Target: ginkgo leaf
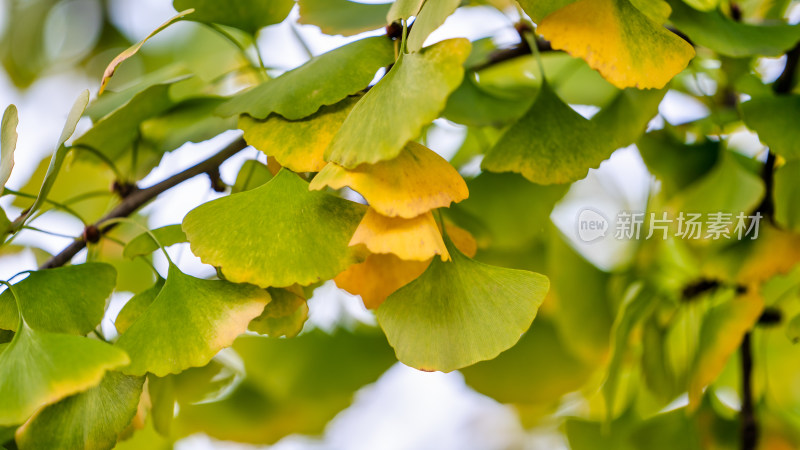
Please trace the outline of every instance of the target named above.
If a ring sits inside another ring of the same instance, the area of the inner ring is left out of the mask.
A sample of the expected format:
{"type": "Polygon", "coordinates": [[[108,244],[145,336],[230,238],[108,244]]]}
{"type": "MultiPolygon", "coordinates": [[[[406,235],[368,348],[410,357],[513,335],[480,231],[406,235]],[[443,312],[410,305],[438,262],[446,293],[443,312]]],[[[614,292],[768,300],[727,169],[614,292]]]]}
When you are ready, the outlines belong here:
{"type": "Polygon", "coordinates": [[[273,175],[267,165],[255,160],[246,160],[243,164],[238,174],[235,182],[231,189],[231,193],[233,194],[250,190],[260,186],[272,179],[273,175]]]}
{"type": "Polygon", "coordinates": [[[142,141],[159,153],[165,153],[177,149],[188,142],[204,142],[226,131],[236,127],[236,119],[232,117],[220,117],[215,114],[216,109],[227,99],[206,96],[186,99],[175,105],[163,114],[144,120],[139,126],[142,141]]]}
{"type": "Polygon", "coordinates": [[[298,289],[268,288],[271,299],[261,314],[250,322],[248,330],[274,337],[294,337],[299,334],[308,318],[309,309],[305,298],[297,293],[298,289]]]}
{"type": "Polygon", "coordinates": [[[797,116],[800,112],[800,95],[784,95],[780,96],[773,96],[757,97],[741,104],[743,119],[747,126],[757,132],[759,139],[775,153],[789,159],[800,158],[800,131],[795,125],[797,116]]]}
{"type": "Polygon", "coordinates": [[[96,385],[101,381],[105,372],[126,365],[129,361],[128,356],[121,350],[98,340],[75,336],[32,330],[24,321],[11,343],[0,354],[0,426],[15,425],[24,422],[39,408],[96,385]]]}
{"type": "Polygon", "coordinates": [[[352,96],[330,106],[324,106],[314,114],[303,119],[290,121],[277,114],[272,114],[264,120],[254,119],[247,115],[242,115],[239,120],[239,128],[244,131],[244,139],[251,146],[273,157],[283,166],[297,172],[319,172],[326,164],[323,158],[324,153],[336,133],[360,97],[352,96]]]}
{"type": "Polygon", "coordinates": [[[154,30],[143,39],[125,50],[113,59],[106,68],[101,79],[100,89],[99,87],[98,95],[102,94],[110,79],[114,74],[118,66],[127,59],[135,55],[148,40],[168,27],[172,24],[182,19],[186,16],[193,13],[195,10],[179,10],[180,12],[162,24],[154,30]]]}
{"type": "Polygon", "coordinates": [[[99,385],[64,399],[39,411],[16,432],[16,443],[20,450],[33,449],[70,449],[103,450],[113,448],[118,437],[135,416],[141,395],[144,378],[129,376],[114,371],[106,373],[99,385]]]}
{"type": "Polygon", "coordinates": [[[396,158],[371,165],[364,165],[350,171],[335,163],[328,164],[311,182],[310,189],[319,190],[327,186],[337,190],[347,186],[360,193],[369,203],[372,208],[382,215],[392,217],[414,218],[435,208],[448,206],[453,202],[459,202],[469,196],[465,181],[445,159],[423,145],[410,141],[396,158]]]}
{"type": "MultiPolygon", "coordinates": [[[[33,329],[58,333],[84,335],[94,330],[103,318],[106,300],[111,294],[115,286],[116,278],[116,271],[110,264],[91,262],[77,265],[31,272],[24,280],[14,285],[14,290],[18,297],[24,319],[33,329]]],[[[15,300],[10,291],[6,290],[0,296],[0,328],[17,331],[19,317],[15,300]]]]}
{"type": "Polygon", "coordinates": [[[495,172],[518,172],[532,182],[542,184],[565,183],[584,178],[590,168],[596,168],[618,148],[631,144],[645,131],[648,122],[657,112],[658,104],[664,95],[664,91],[641,91],[629,90],[621,92],[613,102],[594,116],[591,120],[586,119],[563,102],[547,83],[543,83],[536,100],[527,113],[502,136],[482,161],[482,169],[495,172]]]}
{"type": "Polygon", "coordinates": [[[760,177],[741,166],[729,152],[724,152],[717,163],[703,178],[692,184],[675,198],[680,211],[690,211],[694,213],[710,214],[716,212],[723,212],[736,215],[742,212],[753,210],[765,195],[765,186],[760,177]]]}
{"type": "Polygon", "coordinates": [[[695,43],[711,49],[721,54],[733,57],[759,56],[778,56],[794,46],[800,39],[800,26],[783,23],[774,24],[756,25],[733,20],[723,15],[721,11],[712,8],[708,12],[699,11],[687,5],[682,0],[668,0],[672,8],[671,22],[695,43]]]}
{"type": "Polygon", "coordinates": [[[774,179],[773,193],[774,205],[774,219],[780,226],[791,231],[800,232],[800,212],[795,205],[800,204],[800,185],[797,181],[800,176],[800,160],[792,160],[783,165],[775,172],[774,179]]]}
{"type": "Polygon", "coordinates": [[[696,408],[699,404],[702,393],[702,389],[718,377],[724,368],[726,363],[733,353],[738,349],[745,334],[753,328],[758,320],[763,310],[764,304],[763,297],[752,287],[747,293],[724,301],[710,310],[704,319],[700,333],[699,344],[689,381],[689,396],[690,408],[696,408]]]}
{"type": "Polygon", "coordinates": [[[600,72],[606,79],[619,88],[636,87],[640,89],[653,88],[661,89],[676,75],[684,69],[695,54],[691,45],[642,13],[627,0],[580,0],[549,14],[536,30],[549,41],[554,49],[564,50],[571,55],[585,59],[590,66],[600,72]]]}
{"type": "Polygon", "coordinates": [[[178,373],[190,367],[198,367],[207,364],[218,351],[230,345],[237,336],[245,331],[249,322],[261,313],[270,296],[265,291],[254,286],[218,280],[205,280],[192,277],[183,273],[174,265],[170,264],[169,273],[162,289],[150,305],[119,338],[116,345],[129,353],[132,364],[122,369],[123,373],[134,375],[143,375],[148,372],[160,377],[173,373],[178,373]]]}
{"type": "Polygon", "coordinates": [[[377,310],[376,316],[399,360],[405,364],[421,370],[447,372],[471,365],[479,361],[491,359],[513,346],[530,326],[549,288],[549,280],[542,274],[487,265],[466,257],[446,239],[452,260],[445,263],[435,258],[423,274],[388,297],[377,310]]]}
{"type": "Polygon", "coordinates": [[[121,309],[114,322],[115,328],[119,334],[124,333],[154,301],[160,292],[164,285],[165,280],[159,276],[155,284],[151,287],[146,289],[130,298],[123,308],[121,309]]]}
{"type": "Polygon", "coordinates": [[[440,0],[436,1],[428,1],[423,4],[413,24],[413,27],[409,33],[406,46],[409,52],[415,52],[421,49],[425,39],[445,21],[461,4],[461,0],[440,0]]]}
{"type": "Polygon", "coordinates": [[[194,12],[186,17],[189,20],[207,23],[213,23],[229,26],[243,30],[253,34],[263,27],[281,22],[285,19],[294,5],[294,0],[271,0],[267,1],[257,0],[227,0],[222,2],[215,0],[173,0],[173,7],[179,11],[193,8],[194,12]]]}
{"type": "Polygon", "coordinates": [[[573,3],[577,0],[518,0],[518,2],[523,9],[531,18],[536,23],[541,23],[542,20],[550,14],[558,10],[571,3],[573,3]]]}
{"type": "Polygon", "coordinates": [[[425,0],[396,0],[391,6],[387,14],[387,21],[391,23],[398,20],[407,20],[411,17],[417,15],[425,0]]]}
{"type": "Polygon", "coordinates": [[[426,261],[438,254],[442,260],[449,260],[450,258],[433,215],[430,211],[410,219],[383,216],[370,207],[355,232],[349,244],[353,246],[363,243],[371,253],[378,254],[392,253],[404,260],[426,261]]]}
{"type": "Polygon", "coordinates": [[[143,255],[149,254],[159,249],[159,244],[164,247],[167,247],[175,244],[187,242],[185,234],[182,230],[180,223],[157,228],[141,234],[137,236],[126,244],[123,251],[123,256],[127,258],[132,258],[143,255]],[[158,242],[154,241],[151,233],[156,238],[158,242]]]}
{"type": "Polygon", "coordinates": [[[318,26],[323,33],[330,35],[339,35],[350,36],[383,27],[388,24],[387,14],[391,5],[387,3],[377,4],[370,4],[347,0],[298,0],[299,10],[299,23],[318,26]]]}
{"type": "Polygon", "coordinates": [[[16,146],[18,136],[17,132],[18,118],[17,107],[13,104],[8,106],[4,112],[0,126],[0,193],[9,178],[14,165],[14,153],[16,146]]]}
{"type": "Polygon", "coordinates": [[[306,182],[287,169],[282,169],[273,179],[259,188],[208,202],[189,212],[182,223],[192,250],[204,263],[220,267],[226,278],[235,282],[247,282],[263,287],[283,287],[295,284],[306,285],[331,278],[352,264],[360,261],[358,254],[348,243],[366,210],[362,205],[324,193],[310,191],[306,182]]]}
{"type": "Polygon", "coordinates": [[[170,431],[175,412],[175,375],[170,375],[162,378],[149,374],[147,377],[147,392],[150,402],[150,416],[155,430],[164,436],[170,436],[170,431]]]}
{"type": "Polygon", "coordinates": [[[409,141],[418,137],[424,127],[437,118],[446,105],[447,98],[462,82],[464,71],[462,65],[469,54],[471,46],[468,40],[459,38],[442,41],[415,53],[402,54],[386,75],[363,97],[353,109],[334,138],[325,154],[326,159],[351,170],[362,163],[372,164],[397,157],[409,141]],[[402,120],[397,120],[396,111],[402,111],[402,120]]]}
{"type": "Polygon", "coordinates": [[[274,112],[290,120],[302,119],[316,112],[321,106],[334,104],[366,87],[372,80],[379,69],[394,62],[394,47],[392,41],[385,36],[375,36],[356,41],[315,57],[299,67],[246,91],[239,93],[218,109],[218,113],[225,116],[236,115],[246,113],[255,118],[264,119],[274,112]]]}
{"type": "Polygon", "coordinates": [[[388,296],[418,277],[424,272],[431,261],[424,261],[402,260],[392,253],[386,254],[369,254],[362,263],[352,265],[335,277],[334,281],[338,287],[354,295],[359,295],[367,308],[376,309],[385,301],[388,296]]]}

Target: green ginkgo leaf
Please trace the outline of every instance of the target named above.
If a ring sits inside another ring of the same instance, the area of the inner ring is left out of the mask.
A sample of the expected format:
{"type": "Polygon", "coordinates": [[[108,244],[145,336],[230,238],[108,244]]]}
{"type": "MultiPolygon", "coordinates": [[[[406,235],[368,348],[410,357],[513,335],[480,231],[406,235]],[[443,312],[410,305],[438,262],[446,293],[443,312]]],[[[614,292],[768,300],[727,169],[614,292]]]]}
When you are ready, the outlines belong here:
{"type": "Polygon", "coordinates": [[[798,180],[800,176],[800,160],[793,160],[788,162],[777,170],[774,177],[773,195],[775,210],[775,221],[783,228],[797,232],[800,232],[800,211],[797,207],[800,202],[800,184],[798,180]]]}
{"type": "Polygon", "coordinates": [[[32,449],[70,449],[103,450],[113,448],[119,435],[128,425],[136,414],[144,381],[144,377],[133,377],[112,371],[105,374],[99,385],[64,399],[37,412],[26,424],[19,428],[16,434],[16,443],[20,450],[32,449]]]}
{"type": "Polygon", "coordinates": [[[541,184],[567,183],[584,178],[590,168],[596,168],[618,148],[631,144],[645,131],[648,122],[655,114],[665,91],[649,90],[645,91],[629,90],[621,91],[612,103],[598,113],[590,120],[583,117],[562,101],[547,83],[543,83],[536,100],[527,113],[504,134],[482,161],[482,168],[495,172],[519,172],[530,181],[541,184]]]}
{"type": "Polygon", "coordinates": [[[212,23],[229,26],[243,30],[253,34],[263,27],[281,22],[285,19],[294,5],[294,0],[228,0],[224,1],[212,0],[173,0],[173,6],[178,12],[192,8],[196,10],[191,14],[187,15],[186,19],[206,23],[212,23]]]}
{"type": "Polygon", "coordinates": [[[764,183],[759,176],[746,169],[734,159],[730,152],[725,152],[720,155],[718,162],[703,178],[692,184],[678,195],[676,199],[678,210],[704,214],[719,212],[734,214],[733,221],[738,213],[752,211],[764,197],[766,189],[764,183]]]}
{"type": "Polygon", "coordinates": [[[299,23],[318,26],[323,33],[331,35],[339,35],[350,36],[383,27],[388,23],[387,14],[391,5],[387,3],[377,4],[371,4],[345,0],[299,0],[299,23]]]}
{"type": "Polygon", "coordinates": [[[448,263],[435,258],[423,274],[388,297],[377,310],[377,318],[399,360],[405,364],[421,370],[447,372],[465,367],[480,361],[492,359],[502,352],[514,346],[531,324],[549,288],[549,280],[541,274],[492,266],[475,261],[462,254],[447,238],[446,244],[452,259],[448,263]]]}
{"type": "Polygon", "coordinates": [[[20,424],[25,421],[39,408],[96,385],[101,381],[105,372],[127,364],[129,359],[125,352],[101,341],[83,337],[32,330],[25,322],[10,343],[0,355],[0,426],[20,424]]]}
{"type": "Polygon", "coordinates": [[[182,229],[180,224],[176,224],[157,228],[141,234],[137,236],[126,244],[123,251],[123,256],[130,258],[149,254],[159,249],[159,245],[166,247],[176,244],[187,242],[186,236],[182,229]],[[153,240],[151,233],[158,241],[153,240]]]}
{"type": "Polygon", "coordinates": [[[367,86],[380,68],[391,64],[394,60],[394,47],[392,41],[385,36],[375,36],[356,41],[313,58],[301,66],[273,79],[236,95],[218,109],[218,113],[225,116],[236,115],[244,113],[262,120],[274,112],[290,120],[297,120],[311,115],[322,106],[335,104],[349,95],[353,95],[367,86]]]}
{"type": "Polygon", "coordinates": [[[357,251],[348,244],[366,210],[365,206],[318,191],[309,191],[308,183],[287,169],[282,169],[272,180],[258,188],[209,202],[191,211],[183,220],[183,228],[190,242],[192,251],[205,263],[220,267],[226,278],[235,282],[247,282],[263,287],[285,287],[295,284],[306,285],[332,278],[352,264],[360,262],[357,251]]]}
{"type": "Polygon", "coordinates": [[[734,57],[759,56],[778,56],[795,45],[800,39],[800,26],[782,23],[766,25],[755,25],[733,20],[725,16],[720,10],[699,11],[687,5],[681,0],[667,0],[672,7],[671,22],[695,43],[711,49],[721,54],[734,57]]]}
{"type": "Polygon", "coordinates": [[[244,133],[243,137],[248,144],[268,155],[272,156],[283,166],[297,172],[319,172],[325,166],[324,153],[336,133],[360,97],[348,97],[334,105],[324,106],[311,116],[298,120],[288,120],[277,114],[272,114],[264,120],[258,120],[244,114],[240,117],[238,126],[244,133]]]}
{"type": "Polygon", "coordinates": [[[256,160],[247,160],[242,165],[233,186],[231,188],[231,193],[233,194],[250,190],[260,186],[272,179],[273,175],[268,166],[256,160]]]}
{"type": "Polygon", "coordinates": [[[407,46],[407,50],[411,52],[415,52],[422,48],[425,39],[445,21],[461,4],[461,0],[439,0],[425,2],[420,10],[411,30],[408,36],[407,46]]]}
{"type": "Polygon", "coordinates": [[[425,0],[396,0],[391,6],[387,14],[387,21],[391,23],[398,20],[408,20],[409,18],[418,14],[425,0]]]}
{"type": "Polygon", "coordinates": [[[232,343],[237,336],[245,331],[249,322],[261,313],[269,298],[267,292],[252,285],[230,283],[226,281],[197,279],[183,273],[171,263],[165,285],[150,305],[120,337],[116,344],[130,355],[132,364],[122,369],[123,373],[134,375],[143,375],[148,372],[160,377],[180,372],[190,367],[198,367],[207,364],[215,354],[232,343]]]}
{"type": "Polygon", "coordinates": [[[249,330],[272,337],[294,337],[299,334],[308,318],[309,309],[306,300],[301,296],[287,289],[279,288],[269,288],[271,299],[260,316],[254,319],[248,327],[249,330]]]}
{"type": "Polygon", "coordinates": [[[3,115],[0,124],[0,193],[8,180],[14,165],[14,152],[16,148],[17,138],[18,113],[15,105],[9,105],[6,109],[3,115]]]}
{"type": "Polygon", "coordinates": [[[218,97],[197,97],[182,101],[166,112],[161,115],[144,120],[140,125],[141,140],[160,154],[174,150],[189,142],[203,142],[236,127],[236,120],[232,117],[223,118],[215,114],[216,109],[226,100],[218,97]]]}
{"type": "Polygon", "coordinates": [[[350,169],[364,163],[374,163],[395,158],[409,141],[419,136],[424,126],[436,119],[444,108],[448,97],[462,82],[464,71],[462,65],[470,52],[470,42],[461,38],[442,41],[415,53],[401,55],[390,71],[365,95],[353,109],[334,138],[325,154],[327,160],[350,169]],[[398,120],[397,112],[402,110],[402,120],[398,120]]]}
{"type": "Polygon", "coordinates": [[[800,113],[800,95],[785,95],[781,96],[768,96],[754,98],[742,104],[741,108],[744,120],[748,127],[756,131],[762,143],[769,146],[770,150],[788,159],[800,158],[800,130],[796,125],[797,118],[800,113]]]}
{"type": "MultiPolygon", "coordinates": [[[[14,291],[18,295],[24,319],[33,329],[58,333],[84,335],[94,330],[103,318],[106,300],[111,294],[115,286],[116,278],[116,271],[111,265],[103,263],[85,263],[77,265],[31,272],[24,280],[14,285],[14,291]]],[[[0,328],[17,331],[19,317],[15,300],[10,291],[6,290],[0,296],[0,328]]]]}
{"type": "Polygon", "coordinates": [[[116,329],[119,334],[124,333],[154,301],[163,287],[165,282],[164,278],[158,277],[155,284],[151,287],[131,297],[118,314],[114,323],[116,329]]]}

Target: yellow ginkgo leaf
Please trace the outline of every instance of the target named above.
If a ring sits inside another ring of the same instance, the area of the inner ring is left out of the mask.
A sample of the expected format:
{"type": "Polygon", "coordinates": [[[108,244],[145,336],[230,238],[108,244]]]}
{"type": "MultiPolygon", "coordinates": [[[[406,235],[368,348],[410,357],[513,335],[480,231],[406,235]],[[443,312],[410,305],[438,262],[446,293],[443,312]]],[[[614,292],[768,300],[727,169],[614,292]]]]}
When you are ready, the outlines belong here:
{"type": "Polygon", "coordinates": [[[597,70],[610,82],[619,88],[636,87],[640,89],[664,87],[673,77],[684,69],[695,53],[691,45],[659,24],[653,21],[631,4],[629,0],[581,0],[564,7],[547,16],[538,27],[538,32],[551,42],[553,49],[564,50],[574,56],[582,58],[593,68],[597,70]]]}
{"type": "Polygon", "coordinates": [[[383,216],[370,207],[361,221],[349,244],[350,246],[364,244],[371,253],[378,254],[393,254],[404,260],[426,261],[439,254],[443,261],[451,259],[449,255],[433,215],[430,211],[410,219],[383,216]]]}
{"type": "Polygon", "coordinates": [[[474,236],[468,231],[450,223],[446,223],[446,231],[448,236],[454,244],[459,250],[470,258],[474,257],[477,252],[477,242],[474,236]]]}
{"type": "Polygon", "coordinates": [[[432,260],[422,261],[405,261],[392,254],[371,254],[361,263],[353,265],[335,277],[334,281],[338,287],[354,295],[360,295],[365,306],[370,309],[377,309],[387,297],[397,290],[415,279],[424,272],[432,260]]]}
{"type": "Polygon", "coordinates": [[[310,189],[319,190],[327,186],[337,189],[347,186],[360,193],[379,214],[392,217],[414,218],[437,207],[448,207],[451,202],[458,202],[468,197],[468,190],[465,182],[452,165],[436,153],[421,144],[410,141],[397,158],[372,165],[363,164],[352,170],[348,170],[334,163],[329,163],[311,182],[310,189]]]}

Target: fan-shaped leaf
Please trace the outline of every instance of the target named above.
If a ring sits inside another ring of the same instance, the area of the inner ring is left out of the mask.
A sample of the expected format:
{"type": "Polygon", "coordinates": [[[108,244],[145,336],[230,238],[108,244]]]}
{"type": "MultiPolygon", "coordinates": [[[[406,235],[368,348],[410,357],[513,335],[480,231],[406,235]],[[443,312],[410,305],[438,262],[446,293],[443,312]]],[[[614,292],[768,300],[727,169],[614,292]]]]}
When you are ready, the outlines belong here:
{"type": "Polygon", "coordinates": [[[324,34],[349,36],[383,27],[388,24],[387,14],[391,5],[387,3],[377,4],[370,4],[346,0],[299,0],[299,23],[318,26],[324,34]]]}
{"type": "Polygon", "coordinates": [[[290,120],[296,120],[309,116],[325,105],[333,105],[348,96],[356,93],[367,86],[380,68],[391,64],[394,60],[394,50],[392,41],[385,36],[375,36],[356,41],[313,58],[301,66],[278,77],[238,94],[219,108],[218,113],[228,116],[246,113],[255,118],[263,119],[275,112],[290,120]]]}
{"type": "Polygon", "coordinates": [[[247,160],[242,166],[238,174],[235,182],[231,189],[231,193],[233,194],[250,190],[260,186],[272,179],[273,175],[268,166],[256,160],[247,160]]]}
{"type": "Polygon", "coordinates": [[[16,440],[19,450],[34,449],[70,449],[103,450],[113,448],[120,434],[132,420],[137,411],[144,378],[124,375],[118,372],[107,372],[100,384],[86,391],[64,399],[39,411],[23,426],[17,431],[16,440]]]}
{"type": "Polygon", "coordinates": [[[742,104],[741,109],[744,116],[743,118],[748,127],[756,131],[762,143],[769,146],[770,150],[786,158],[793,159],[800,158],[800,129],[795,126],[797,117],[800,113],[800,95],[786,95],[782,96],[768,96],[754,98],[742,104]]]}
{"type": "Polygon", "coordinates": [[[326,186],[338,189],[347,186],[360,193],[378,213],[385,216],[394,217],[413,218],[435,208],[449,206],[451,202],[458,202],[468,197],[467,185],[456,170],[445,160],[431,150],[420,144],[412,141],[405,146],[405,150],[394,159],[371,165],[364,165],[350,171],[335,163],[328,164],[311,182],[310,189],[319,190],[326,186]]]}
{"type": "MultiPolygon", "coordinates": [[[[102,319],[105,311],[105,302],[115,288],[116,272],[111,265],[103,263],[86,263],[77,265],[31,272],[28,277],[13,287],[18,296],[24,319],[32,329],[60,333],[84,335],[95,329],[102,319]]],[[[10,291],[6,290],[0,296],[0,328],[16,331],[19,318],[16,303],[10,291]]]]}
{"type": "Polygon", "coordinates": [[[387,14],[387,21],[391,23],[398,20],[407,20],[411,17],[417,15],[425,0],[396,0],[391,6],[389,11],[387,14]]]}
{"type": "Polygon", "coordinates": [[[272,180],[257,189],[233,195],[204,204],[188,213],[182,224],[194,253],[205,263],[220,267],[228,279],[237,282],[248,282],[264,287],[283,287],[295,284],[305,285],[332,278],[351,264],[358,262],[358,256],[348,243],[366,210],[365,206],[324,193],[309,191],[307,183],[288,170],[282,169],[272,180]]]}
{"type": "Polygon", "coordinates": [[[562,50],[586,60],[589,65],[600,72],[606,79],[619,88],[632,87],[661,89],[676,75],[684,69],[695,54],[692,46],[642,13],[627,0],[580,0],[549,14],[536,30],[550,41],[553,48],[562,50]]]}
{"type": "Polygon", "coordinates": [[[461,83],[464,71],[462,65],[471,51],[469,41],[462,39],[450,39],[438,43],[412,54],[402,54],[390,71],[358,103],[344,122],[325,154],[327,160],[350,169],[364,163],[372,164],[397,157],[408,142],[420,135],[423,127],[437,118],[446,105],[447,98],[461,83]],[[397,113],[402,114],[402,120],[398,120],[397,113]]]}
{"type": "Polygon", "coordinates": [[[217,0],[173,0],[173,5],[176,10],[181,11],[193,8],[195,13],[188,15],[187,19],[200,22],[226,25],[246,31],[253,34],[263,27],[281,22],[285,19],[294,5],[294,0],[227,0],[221,2],[217,0]]]}
{"type": "Polygon", "coordinates": [[[159,249],[159,244],[165,247],[180,243],[188,242],[180,224],[174,224],[154,229],[149,232],[145,232],[137,236],[126,244],[123,253],[124,257],[131,258],[149,254],[159,249]],[[151,236],[151,232],[159,242],[157,244],[151,236]]]}
{"type": "Polygon", "coordinates": [[[309,309],[305,298],[297,293],[298,289],[268,288],[272,300],[264,309],[261,315],[251,321],[248,330],[274,337],[294,337],[299,334],[308,318],[309,309]]]}
{"type": "Polygon", "coordinates": [[[323,158],[324,153],[334,136],[360,97],[352,96],[330,106],[324,106],[314,114],[304,119],[290,121],[277,114],[272,114],[264,120],[254,119],[246,114],[239,118],[239,128],[244,131],[244,138],[249,145],[273,157],[283,166],[297,172],[319,172],[326,164],[323,158]]]}
{"type": "Polygon", "coordinates": [[[490,266],[467,258],[446,239],[452,260],[445,263],[435,258],[423,274],[388,297],[377,310],[377,318],[399,360],[407,365],[423,370],[438,370],[447,372],[471,365],[479,361],[491,359],[513,346],[530,326],[549,288],[549,280],[544,276],[536,273],[490,266]]]}
{"type": "Polygon", "coordinates": [[[425,261],[439,254],[444,261],[451,259],[450,258],[433,215],[430,211],[410,219],[382,216],[370,207],[358,227],[350,242],[351,246],[361,244],[365,245],[370,252],[376,254],[384,254],[389,253],[397,255],[400,259],[407,260],[425,261]]]}
{"type": "Polygon", "coordinates": [[[411,52],[415,52],[421,49],[424,42],[431,33],[444,23],[447,18],[456,10],[461,3],[461,0],[440,0],[436,1],[428,1],[423,4],[408,36],[407,46],[407,50],[411,52]]]}
{"type": "Polygon", "coordinates": [[[82,337],[33,330],[24,322],[12,341],[0,354],[0,426],[19,424],[23,422],[42,406],[53,403],[65,397],[99,384],[105,372],[126,365],[129,361],[128,356],[121,350],[100,341],[82,337]]]}
{"type": "Polygon", "coordinates": [[[198,279],[184,274],[171,263],[166,283],[152,303],[119,338],[116,345],[127,351],[131,358],[131,364],[121,370],[129,375],[143,375],[148,372],[160,377],[173,373],[178,373],[190,367],[198,367],[207,364],[218,351],[231,344],[236,337],[245,331],[249,322],[260,314],[270,298],[265,291],[249,285],[235,284],[226,281],[198,279]]]}
{"type": "Polygon", "coordinates": [[[18,119],[18,115],[16,106],[12,104],[7,107],[2,117],[2,122],[0,122],[0,193],[9,178],[14,165],[14,153],[16,146],[18,136],[17,131],[18,119]]]}
{"type": "Polygon", "coordinates": [[[131,297],[118,314],[114,323],[116,329],[119,334],[124,333],[144,312],[153,302],[160,292],[164,285],[165,280],[159,276],[155,284],[151,287],[131,297]]]}

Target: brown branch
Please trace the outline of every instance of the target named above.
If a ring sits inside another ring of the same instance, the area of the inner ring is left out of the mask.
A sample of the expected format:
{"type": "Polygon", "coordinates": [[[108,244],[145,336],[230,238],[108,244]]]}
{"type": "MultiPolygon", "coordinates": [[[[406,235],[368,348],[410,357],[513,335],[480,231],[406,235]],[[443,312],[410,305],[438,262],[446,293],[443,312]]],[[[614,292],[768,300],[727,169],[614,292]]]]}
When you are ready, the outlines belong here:
{"type": "MultiPolygon", "coordinates": [[[[211,157],[170,177],[150,187],[141,189],[135,189],[118,205],[95,224],[88,227],[98,227],[101,234],[109,232],[117,224],[109,224],[102,227],[102,223],[110,219],[128,216],[162,193],[198,175],[212,172],[229,158],[248,146],[241,137],[211,157]]],[[[59,253],[41,265],[40,269],[59,267],[67,263],[80,251],[86,247],[86,241],[81,236],[59,253]]]]}
{"type": "Polygon", "coordinates": [[[752,376],[753,362],[751,338],[751,334],[749,332],[745,334],[740,347],[740,355],[742,378],[741,377],[742,395],[742,401],[740,415],[741,426],[740,430],[741,450],[755,450],[757,446],[759,431],[758,423],[755,415],[752,388],[752,376]]]}

